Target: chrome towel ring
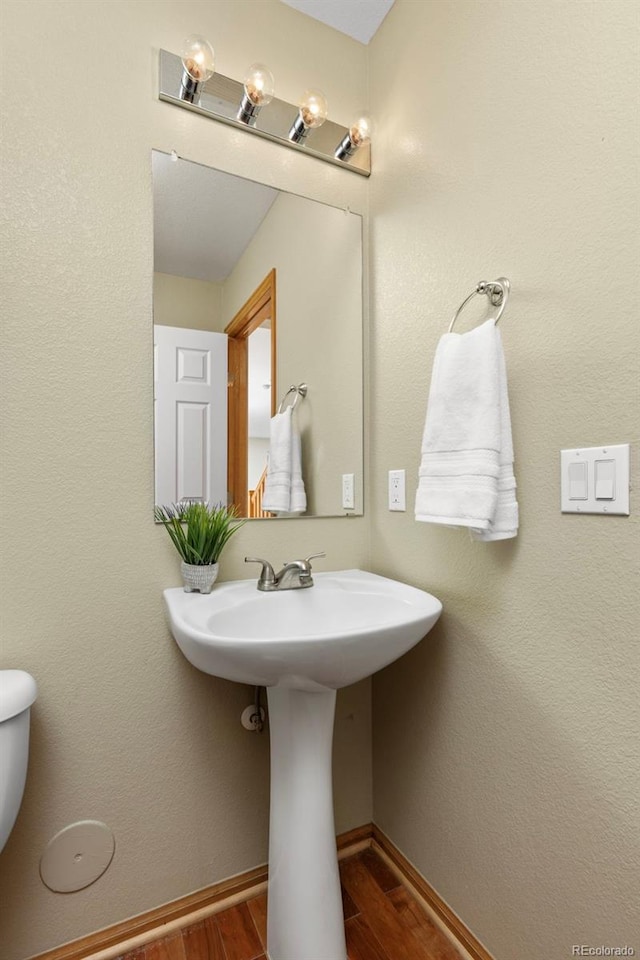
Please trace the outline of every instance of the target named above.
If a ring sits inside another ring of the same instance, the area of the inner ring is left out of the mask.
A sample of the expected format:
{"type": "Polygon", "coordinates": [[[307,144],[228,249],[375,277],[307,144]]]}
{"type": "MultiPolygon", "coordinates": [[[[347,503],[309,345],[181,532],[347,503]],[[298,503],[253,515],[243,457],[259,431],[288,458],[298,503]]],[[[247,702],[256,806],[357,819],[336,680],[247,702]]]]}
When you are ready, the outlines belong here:
{"type": "Polygon", "coordinates": [[[294,391],[295,395],[291,404],[291,409],[294,410],[300,398],[305,398],[308,391],[308,386],[305,382],[298,385],[291,385],[286,392],[278,408],[277,413],[280,414],[284,412],[287,398],[294,391]]]}
{"type": "Polygon", "coordinates": [[[498,307],[498,311],[494,317],[487,319],[493,319],[496,324],[501,316],[507,303],[510,291],[510,281],[506,278],[502,277],[497,280],[492,282],[480,281],[475,289],[461,304],[454,315],[447,332],[452,332],[455,323],[459,315],[468,302],[477,294],[489,295],[492,305],[498,307]]]}

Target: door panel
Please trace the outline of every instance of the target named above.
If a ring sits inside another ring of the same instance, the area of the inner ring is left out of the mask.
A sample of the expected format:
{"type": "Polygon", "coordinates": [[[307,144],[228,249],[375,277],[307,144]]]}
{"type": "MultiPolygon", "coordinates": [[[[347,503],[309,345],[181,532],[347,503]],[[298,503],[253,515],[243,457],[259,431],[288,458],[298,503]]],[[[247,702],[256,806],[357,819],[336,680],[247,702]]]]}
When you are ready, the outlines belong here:
{"type": "Polygon", "coordinates": [[[155,385],[155,455],[156,477],[155,502],[162,505],[192,499],[227,504],[227,334],[154,325],[155,385]]]}

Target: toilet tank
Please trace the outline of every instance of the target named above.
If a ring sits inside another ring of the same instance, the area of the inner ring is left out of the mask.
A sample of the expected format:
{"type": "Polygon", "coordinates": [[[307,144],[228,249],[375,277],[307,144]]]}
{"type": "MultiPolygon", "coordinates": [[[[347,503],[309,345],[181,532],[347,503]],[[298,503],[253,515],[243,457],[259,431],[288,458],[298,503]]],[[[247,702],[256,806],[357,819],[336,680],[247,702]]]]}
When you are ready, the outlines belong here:
{"type": "Polygon", "coordinates": [[[29,742],[30,708],[37,695],[37,687],[32,675],[20,670],[0,670],[0,851],[3,848],[14,824],[20,807],[27,773],[29,742]]]}

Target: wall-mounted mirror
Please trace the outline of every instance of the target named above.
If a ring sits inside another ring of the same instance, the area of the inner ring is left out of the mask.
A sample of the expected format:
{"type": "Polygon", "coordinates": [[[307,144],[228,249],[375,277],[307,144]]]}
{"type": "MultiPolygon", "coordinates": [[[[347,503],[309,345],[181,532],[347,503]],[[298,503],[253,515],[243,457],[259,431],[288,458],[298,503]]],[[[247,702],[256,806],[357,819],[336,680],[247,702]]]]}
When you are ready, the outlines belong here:
{"type": "Polygon", "coordinates": [[[298,396],[291,418],[301,442],[301,471],[307,503],[301,517],[361,514],[363,478],[362,221],[359,215],[153,150],[154,248],[155,503],[164,504],[196,499],[235,504],[240,515],[266,519],[289,514],[262,509],[262,492],[266,481],[272,416],[297,397],[292,385],[307,384],[306,396],[298,396]],[[353,475],[353,507],[344,506],[343,477],[353,475]]]}

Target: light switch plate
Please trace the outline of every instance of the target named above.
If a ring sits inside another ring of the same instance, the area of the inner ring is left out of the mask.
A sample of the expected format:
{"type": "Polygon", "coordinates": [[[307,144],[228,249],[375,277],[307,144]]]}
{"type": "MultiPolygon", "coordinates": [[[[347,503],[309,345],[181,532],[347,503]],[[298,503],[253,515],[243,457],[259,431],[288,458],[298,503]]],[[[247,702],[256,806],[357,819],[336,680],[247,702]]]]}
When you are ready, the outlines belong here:
{"type": "Polygon", "coordinates": [[[561,450],[561,512],[566,513],[575,513],[629,516],[629,444],[617,444],[598,447],[561,450]]]}

